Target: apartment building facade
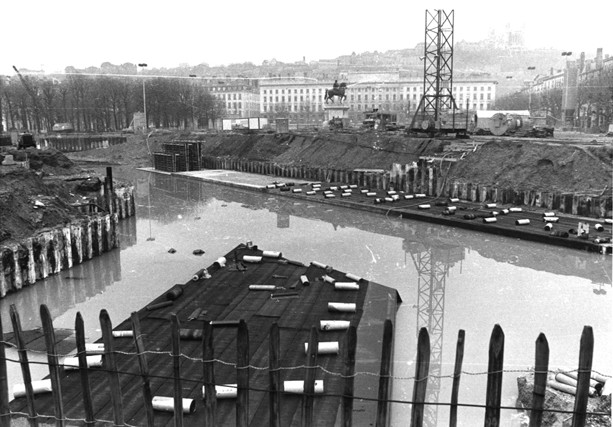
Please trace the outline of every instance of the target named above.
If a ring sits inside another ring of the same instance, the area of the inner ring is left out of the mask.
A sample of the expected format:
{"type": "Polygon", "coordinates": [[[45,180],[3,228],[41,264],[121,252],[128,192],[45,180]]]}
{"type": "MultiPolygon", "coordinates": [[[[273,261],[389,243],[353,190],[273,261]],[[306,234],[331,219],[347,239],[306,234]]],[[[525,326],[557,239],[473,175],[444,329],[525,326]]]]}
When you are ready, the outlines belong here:
{"type": "MultiPolygon", "coordinates": [[[[423,79],[400,79],[397,75],[385,76],[378,73],[375,79],[362,76],[341,75],[339,82],[347,82],[346,98],[343,104],[349,107],[349,119],[354,124],[361,123],[365,112],[376,110],[397,114],[399,124],[408,124],[418,106],[423,95],[423,79]]],[[[260,113],[271,120],[280,117],[289,118],[297,123],[319,125],[323,120],[325,103],[324,99],[326,90],[332,87],[332,81],[325,82],[310,80],[271,79],[260,81],[260,113]]],[[[458,109],[485,110],[492,108],[496,98],[496,81],[487,79],[461,79],[454,82],[452,92],[458,109]]]]}

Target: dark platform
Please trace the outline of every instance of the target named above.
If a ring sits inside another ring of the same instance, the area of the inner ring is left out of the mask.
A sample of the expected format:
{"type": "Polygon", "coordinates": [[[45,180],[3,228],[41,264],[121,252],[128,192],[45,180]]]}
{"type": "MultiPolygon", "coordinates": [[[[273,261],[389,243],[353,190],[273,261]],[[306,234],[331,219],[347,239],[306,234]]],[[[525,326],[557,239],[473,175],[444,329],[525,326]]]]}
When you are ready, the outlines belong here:
{"type": "MultiPolygon", "coordinates": [[[[262,251],[240,245],[225,256],[227,263],[223,269],[214,263],[208,270],[212,277],[181,284],[182,294],[169,306],[153,310],[142,309],[138,312],[148,360],[153,396],[173,396],[173,365],[171,355],[171,314],[176,313],[182,328],[201,330],[205,320],[217,321],[221,324],[214,327],[215,384],[233,384],[237,382],[235,364],[237,360],[237,327],[227,326],[240,319],[245,320],[249,333],[250,388],[249,399],[249,420],[251,426],[269,426],[268,360],[270,327],[275,321],[280,329],[281,365],[281,380],[304,380],[306,357],[304,349],[312,326],[319,326],[319,320],[349,320],[357,329],[356,372],[369,372],[377,375],[356,375],[354,385],[353,426],[373,426],[376,416],[383,327],[385,319],[394,320],[400,298],[396,290],[363,280],[359,281],[360,291],[336,291],[333,285],[322,280],[324,274],[342,282],[352,281],[343,272],[279,258],[265,258],[258,264],[241,262],[244,255],[259,255],[262,251]],[[328,311],[328,302],[356,303],[356,313],[333,313],[328,311]],[[280,288],[273,291],[249,291],[250,284],[274,285],[280,288]],[[194,320],[187,319],[198,308],[204,312],[194,320]],[[306,275],[310,281],[310,286],[301,285],[300,275],[306,275]],[[296,294],[277,298],[270,295],[277,293],[296,294]]],[[[319,355],[317,363],[325,369],[316,369],[315,380],[324,380],[324,393],[315,397],[314,418],[319,426],[334,426],[339,420],[343,380],[339,374],[343,372],[344,331],[319,331],[319,341],[339,341],[340,347],[339,355],[319,355]]],[[[114,343],[121,387],[125,423],[132,425],[146,425],[136,349],[132,338],[115,338],[114,343]]],[[[184,425],[205,425],[202,393],[203,379],[203,345],[201,339],[181,339],[181,373],[183,398],[195,399],[196,412],[184,415],[184,425]]],[[[90,378],[95,416],[99,420],[114,420],[107,372],[100,368],[90,368],[90,378]]],[[[61,380],[65,417],[75,419],[84,419],[79,371],[63,371],[61,380]]],[[[283,426],[300,425],[302,395],[282,394],[280,410],[283,426]]],[[[217,403],[217,426],[234,426],[236,422],[235,399],[219,399],[217,403]]],[[[38,414],[54,415],[52,394],[36,394],[35,404],[38,414]]],[[[155,425],[172,425],[174,414],[155,410],[155,425]]],[[[27,412],[26,398],[17,398],[10,403],[11,412],[27,412]]],[[[131,330],[131,320],[127,318],[113,330],[131,330]]],[[[153,300],[151,304],[168,301],[164,294],[153,300]]]]}
{"type": "Polygon", "coordinates": [[[276,184],[276,188],[266,188],[267,192],[293,198],[313,201],[393,216],[446,225],[560,246],[602,253],[612,253],[612,224],[603,219],[599,220],[572,216],[565,214],[558,215],[559,221],[554,223],[551,232],[544,229],[545,222],[542,214],[544,209],[537,211],[522,207],[520,212],[510,212],[504,215],[502,211],[515,206],[497,203],[495,207],[487,208],[485,203],[478,203],[461,200],[453,203],[446,197],[434,197],[428,196],[405,199],[405,192],[394,192],[400,198],[391,202],[389,193],[384,190],[367,190],[377,195],[369,197],[362,193],[363,187],[353,188],[350,196],[343,197],[342,183],[323,183],[320,190],[315,194],[307,194],[312,188],[312,184],[293,184],[289,181],[276,184]],[[590,225],[589,235],[580,237],[576,233],[579,221],[590,225]],[[450,206],[456,206],[454,215],[445,215],[444,211],[450,206]],[[529,219],[529,225],[517,225],[516,220],[529,219]],[[565,238],[552,234],[557,231],[569,233],[565,238]],[[331,190],[334,197],[326,198],[322,192],[331,190]],[[497,217],[494,223],[485,223],[484,218],[497,217]],[[595,229],[596,223],[604,226],[600,232],[595,229]],[[467,214],[476,216],[472,219],[464,219],[467,214]],[[426,209],[421,209],[419,205],[431,205],[426,209]],[[610,239],[602,243],[597,239],[610,239]],[[294,192],[299,188],[301,192],[294,192]]]}

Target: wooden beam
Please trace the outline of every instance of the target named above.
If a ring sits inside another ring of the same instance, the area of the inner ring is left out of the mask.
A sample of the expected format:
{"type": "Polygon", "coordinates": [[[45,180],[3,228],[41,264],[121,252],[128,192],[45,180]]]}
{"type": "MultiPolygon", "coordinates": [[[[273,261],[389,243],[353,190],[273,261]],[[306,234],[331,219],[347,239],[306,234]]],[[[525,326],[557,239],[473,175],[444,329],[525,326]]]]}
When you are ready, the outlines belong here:
{"type": "Polygon", "coordinates": [[[40,309],[40,315],[44,333],[49,370],[52,387],[52,393],[54,402],[55,410],[56,426],[61,427],[65,425],[64,410],[62,400],[62,392],[60,380],[60,370],[58,364],[58,358],[56,350],[56,344],[55,333],[51,316],[48,308],[45,304],[41,304],[40,309]]]}
{"type": "Polygon", "coordinates": [[[16,342],[19,359],[25,388],[27,406],[29,418],[28,418],[30,426],[38,426],[37,414],[34,402],[34,395],[30,370],[26,347],[25,346],[21,324],[18,312],[14,304],[10,304],[10,315],[16,342]]]}
{"type": "Polygon", "coordinates": [[[572,427],[581,427],[585,426],[586,420],[586,413],[589,394],[590,381],[592,365],[594,340],[592,326],[584,326],[580,342],[580,347],[577,386],[577,393],[575,398],[574,413],[572,427]]]}
{"type": "Polygon", "coordinates": [[[500,409],[502,393],[503,366],[504,354],[504,332],[500,326],[496,324],[493,329],[490,340],[488,368],[488,374],[486,393],[486,410],[484,423],[485,427],[498,427],[500,423],[500,409]]]}
{"type": "Polygon", "coordinates": [[[378,402],[376,420],[376,427],[387,427],[388,420],[389,404],[390,382],[392,351],[393,329],[392,321],[390,319],[386,319],[384,323],[383,339],[382,346],[379,384],[378,397],[378,402]]]}
{"type": "Polygon", "coordinates": [[[431,353],[429,335],[427,329],[423,326],[419,332],[415,372],[415,376],[412,401],[413,401],[411,416],[411,427],[422,427],[424,419],[424,404],[426,396],[427,386],[429,373],[430,351],[431,353]]]}
{"type": "Polygon", "coordinates": [[[459,390],[460,380],[461,376],[464,352],[465,331],[461,329],[458,332],[458,337],[456,347],[456,354],[452,387],[450,414],[450,427],[457,427],[457,409],[459,390]]]}

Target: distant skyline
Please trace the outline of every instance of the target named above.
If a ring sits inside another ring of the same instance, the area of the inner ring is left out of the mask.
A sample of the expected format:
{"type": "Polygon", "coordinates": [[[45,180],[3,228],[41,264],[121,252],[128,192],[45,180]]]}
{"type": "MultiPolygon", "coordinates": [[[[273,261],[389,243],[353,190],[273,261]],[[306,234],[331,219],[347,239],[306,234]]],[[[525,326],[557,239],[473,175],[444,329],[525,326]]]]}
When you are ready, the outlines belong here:
{"type": "Polygon", "coordinates": [[[0,8],[4,41],[0,53],[0,75],[15,75],[12,66],[47,72],[61,72],[68,66],[83,68],[109,62],[116,65],[127,63],[147,63],[150,68],[175,68],[185,64],[193,66],[203,63],[213,66],[250,62],[260,66],[263,60],[275,59],[282,62],[310,61],[335,58],[346,54],[411,48],[424,40],[425,10],[444,9],[455,13],[454,43],[464,40],[474,42],[487,38],[492,29],[502,33],[509,23],[513,29],[523,29],[525,46],[529,49],[550,47],[572,52],[575,59],[582,50],[591,59],[601,46],[606,54],[613,54],[613,38],[610,27],[613,14],[613,1],[598,0],[590,3],[589,10],[574,2],[520,0],[502,3],[482,0],[429,2],[421,0],[413,1],[360,2],[315,0],[304,2],[273,0],[221,2],[178,0],[161,5],[157,2],[108,0],[93,7],[91,2],[73,0],[4,2],[0,8]]]}

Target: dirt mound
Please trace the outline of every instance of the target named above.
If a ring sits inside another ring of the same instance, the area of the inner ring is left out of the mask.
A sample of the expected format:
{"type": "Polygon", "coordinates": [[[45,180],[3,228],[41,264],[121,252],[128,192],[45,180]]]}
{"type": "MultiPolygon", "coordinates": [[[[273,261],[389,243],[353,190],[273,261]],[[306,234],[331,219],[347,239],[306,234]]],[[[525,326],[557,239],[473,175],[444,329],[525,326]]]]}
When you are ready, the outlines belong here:
{"type": "Polygon", "coordinates": [[[214,136],[206,138],[203,144],[203,155],[222,157],[242,158],[257,161],[269,161],[286,165],[306,165],[316,167],[346,169],[360,168],[381,169],[390,169],[393,163],[410,163],[418,160],[419,156],[439,153],[448,142],[427,138],[408,138],[401,135],[372,132],[362,133],[344,133],[323,132],[312,135],[284,134],[246,135],[235,134],[214,136]]]}
{"type": "Polygon", "coordinates": [[[74,175],[83,172],[81,168],[68,158],[64,153],[52,148],[45,150],[38,150],[33,148],[29,148],[25,150],[10,150],[0,155],[0,164],[6,154],[13,155],[14,160],[20,162],[24,161],[28,159],[30,163],[30,169],[41,172],[45,175],[74,175]]]}
{"type": "Polygon", "coordinates": [[[603,193],[611,190],[613,151],[612,146],[586,146],[549,144],[535,142],[495,141],[486,143],[474,152],[467,155],[464,160],[456,163],[450,173],[450,179],[520,190],[536,190],[554,192],[603,193]]]}
{"type": "Polygon", "coordinates": [[[47,227],[54,227],[85,216],[70,203],[83,201],[83,196],[76,194],[75,182],[68,182],[56,179],[50,180],[44,179],[41,173],[24,169],[20,169],[4,175],[0,179],[0,219],[0,242],[11,240],[20,241],[47,227]]]}

